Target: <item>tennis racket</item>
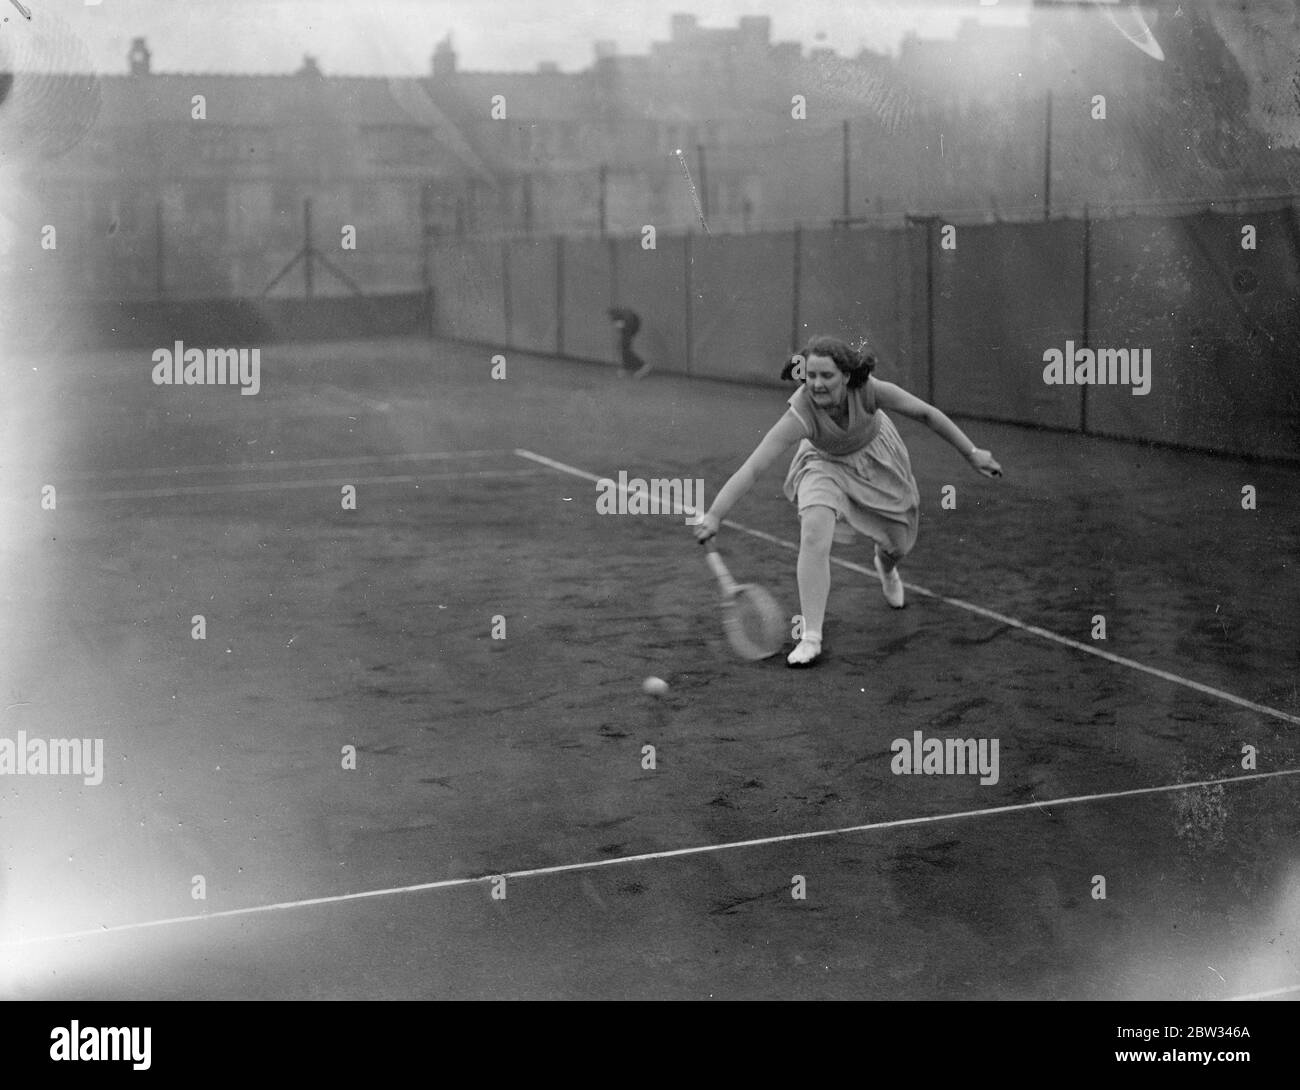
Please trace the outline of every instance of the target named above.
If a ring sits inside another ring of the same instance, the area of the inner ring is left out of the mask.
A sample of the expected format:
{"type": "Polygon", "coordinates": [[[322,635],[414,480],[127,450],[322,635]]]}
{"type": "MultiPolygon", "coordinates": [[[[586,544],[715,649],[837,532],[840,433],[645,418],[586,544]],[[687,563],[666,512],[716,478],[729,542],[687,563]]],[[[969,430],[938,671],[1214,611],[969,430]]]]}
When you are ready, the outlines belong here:
{"type": "Polygon", "coordinates": [[[722,615],[724,632],[734,651],[745,660],[756,661],[770,657],[781,649],[785,641],[785,620],[780,606],[766,590],[754,584],[737,584],[719,555],[713,542],[708,541],[706,554],[709,565],[718,580],[722,595],[722,615]]]}

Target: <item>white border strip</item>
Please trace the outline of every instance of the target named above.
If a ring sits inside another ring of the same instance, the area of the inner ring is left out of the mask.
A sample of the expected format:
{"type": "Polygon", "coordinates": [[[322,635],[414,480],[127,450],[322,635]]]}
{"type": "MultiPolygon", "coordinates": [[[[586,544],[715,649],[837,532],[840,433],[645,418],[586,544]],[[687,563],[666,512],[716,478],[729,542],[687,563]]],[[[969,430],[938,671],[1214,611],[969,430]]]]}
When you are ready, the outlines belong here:
{"type": "MultiPolygon", "coordinates": [[[[1124,666],[1300,727],[1300,717],[1246,699],[1189,679],[1097,648],[968,602],[937,593],[905,581],[905,588],[919,594],[1119,665],[1124,666]]],[[[572,475],[595,481],[603,479],[587,472],[521,449],[516,449],[514,453],[521,457],[572,475]]],[[[723,525],[795,552],[800,548],[797,544],[725,519],[723,525]]],[[[861,565],[832,556],[830,562],[874,579],[878,578],[874,571],[861,565]]]]}
{"type": "Polygon", "coordinates": [[[226,918],[232,918],[277,911],[479,884],[499,879],[528,878],[770,845],[990,816],[1089,802],[1190,790],[1205,787],[1300,775],[1300,769],[1289,769],[1211,780],[1190,782],[1013,804],[985,809],[877,822],[867,824],[772,836],[559,865],[374,890],[126,924],[0,942],[0,949],[12,948],[226,918]]]}
{"type": "Polygon", "coordinates": [[[459,473],[412,475],[399,475],[346,479],[342,476],[323,480],[232,483],[227,484],[91,493],[80,493],[69,495],[67,500],[85,503],[94,501],[173,497],[189,495],[211,495],[227,493],[277,492],[287,490],[326,487],[340,487],[344,484],[363,485],[409,483],[496,478],[528,478],[540,476],[538,471],[484,470],[459,473]]]}
{"type": "Polygon", "coordinates": [[[345,466],[394,462],[429,460],[467,459],[510,454],[511,450],[452,451],[381,455],[359,455],[349,458],[328,458],[288,461],[251,462],[93,471],[59,472],[50,471],[48,475],[54,480],[88,480],[163,477],[192,473],[268,471],[290,468],[309,468],[327,466],[345,466]]]}
{"type": "Polygon", "coordinates": [[[1300,984],[1265,991],[1230,997],[1227,1001],[1246,1001],[1266,999],[1293,993],[1300,992],[1300,984]]]}

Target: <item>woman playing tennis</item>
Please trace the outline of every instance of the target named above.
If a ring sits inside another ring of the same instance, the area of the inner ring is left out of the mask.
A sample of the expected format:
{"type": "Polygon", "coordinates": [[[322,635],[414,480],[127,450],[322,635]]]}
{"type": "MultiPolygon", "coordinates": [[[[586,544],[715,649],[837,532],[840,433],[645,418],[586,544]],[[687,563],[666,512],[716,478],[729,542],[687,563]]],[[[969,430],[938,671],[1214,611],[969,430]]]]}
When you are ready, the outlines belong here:
{"type": "Polygon", "coordinates": [[[906,448],[884,408],[921,421],[960,451],[975,470],[988,477],[1001,477],[1001,468],[988,450],[979,449],[944,413],[895,385],[871,377],[877,361],[869,348],[855,348],[836,338],[821,336],[813,338],[782,372],[782,378],[800,377],[796,367],[803,365],[803,383],[789,400],[790,407],[722,488],[694,531],[701,544],[717,534],[722,520],[760,475],[793,443],[799,444],[784,483],[784,495],[798,506],[802,530],[797,569],[804,635],[787,659],[791,667],[810,667],[821,656],[823,619],[830,586],[830,551],[838,520],[875,541],[875,565],[886,601],[894,608],[904,607],[904,588],[896,566],[913,548],[918,529],[919,497],[906,448]]]}

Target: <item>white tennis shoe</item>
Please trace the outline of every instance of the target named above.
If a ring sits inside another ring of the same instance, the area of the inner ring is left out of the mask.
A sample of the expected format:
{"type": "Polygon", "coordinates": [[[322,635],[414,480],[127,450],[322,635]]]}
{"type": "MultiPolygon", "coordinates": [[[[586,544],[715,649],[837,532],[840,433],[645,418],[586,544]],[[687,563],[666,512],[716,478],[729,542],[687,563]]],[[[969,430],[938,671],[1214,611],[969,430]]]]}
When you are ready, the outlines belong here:
{"type": "Polygon", "coordinates": [[[787,656],[787,665],[793,668],[803,668],[812,666],[820,659],[822,650],[820,636],[814,635],[811,639],[806,633],[793,651],[787,656]]]}
{"type": "Polygon", "coordinates": [[[873,559],[875,568],[881,581],[883,595],[891,608],[900,609],[905,606],[905,593],[903,584],[896,565],[892,570],[887,573],[882,566],[877,546],[873,559]]]}

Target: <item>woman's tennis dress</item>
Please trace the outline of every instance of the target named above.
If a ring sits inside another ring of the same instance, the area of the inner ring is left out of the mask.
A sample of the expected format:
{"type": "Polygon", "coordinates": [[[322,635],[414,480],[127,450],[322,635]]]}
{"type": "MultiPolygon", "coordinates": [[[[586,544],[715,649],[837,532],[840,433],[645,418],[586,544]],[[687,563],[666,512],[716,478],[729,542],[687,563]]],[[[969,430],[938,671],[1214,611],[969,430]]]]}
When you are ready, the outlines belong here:
{"type": "Polygon", "coordinates": [[[842,427],[815,403],[804,385],[788,400],[791,410],[805,427],[806,438],[801,441],[784,482],[784,493],[801,511],[819,505],[829,507],[858,531],[871,538],[890,556],[899,560],[913,549],[918,530],[919,496],[906,448],[892,422],[875,404],[875,380],[870,378],[864,386],[847,391],[848,423],[842,427]]]}

